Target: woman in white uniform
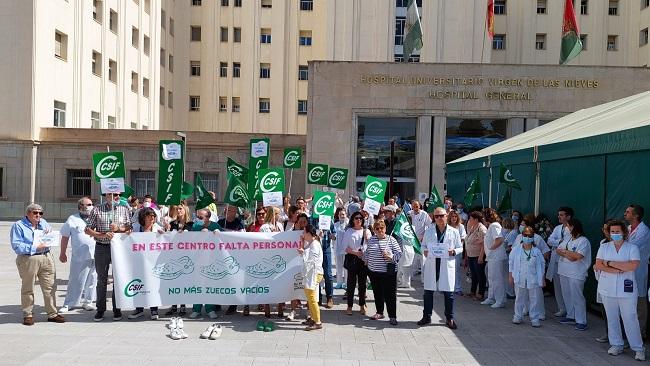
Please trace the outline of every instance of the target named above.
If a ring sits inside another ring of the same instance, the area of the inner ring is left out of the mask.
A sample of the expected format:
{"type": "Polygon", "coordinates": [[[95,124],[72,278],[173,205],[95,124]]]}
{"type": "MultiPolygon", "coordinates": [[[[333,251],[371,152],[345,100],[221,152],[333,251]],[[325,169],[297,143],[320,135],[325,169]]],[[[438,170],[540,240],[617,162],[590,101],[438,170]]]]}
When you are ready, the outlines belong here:
{"type": "Polygon", "coordinates": [[[535,246],[534,237],[534,228],[526,226],[522,234],[522,245],[514,245],[509,257],[509,280],[510,284],[514,285],[516,294],[513,323],[518,324],[522,322],[526,307],[530,308],[529,313],[532,327],[540,327],[544,314],[544,299],[542,289],[545,285],[544,273],[545,263],[544,257],[540,249],[535,246]]]}
{"type": "Polygon", "coordinates": [[[506,297],[505,289],[506,283],[506,265],[507,257],[498,213],[493,208],[488,208],[484,210],[485,214],[485,220],[489,225],[484,240],[484,247],[488,265],[488,297],[480,304],[487,305],[491,305],[492,308],[501,308],[505,307],[506,297]]]}
{"type": "Polygon", "coordinates": [[[630,347],[635,353],[635,360],[645,361],[645,351],[642,340],[637,315],[637,304],[638,290],[635,278],[635,271],[638,267],[640,262],[640,256],[638,248],[627,241],[628,235],[627,227],[623,222],[614,220],[607,223],[611,241],[601,245],[597,253],[594,271],[600,272],[597,292],[601,299],[607,315],[608,335],[610,346],[608,354],[615,356],[624,352],[624,346],[619,319],[622,318],[625,331],[630,347]]]}
{"type": "Polygon", "coordinates": [[[571,232],[571,237],[566,240],[557,248],[556,252],[560,257],[558,263],[558,272],[562,289],[567,315],[559,321],[563,324],[575,324],[575,330],[583,331],[587,329],[586,308],[586,303],[583,292],[584,284],[587,276],[587,272],[591,264],[591,246],[589,241],[584,235],[582,224],[578,219],[572,218],[567,223],[567,229],[571,232]]]}

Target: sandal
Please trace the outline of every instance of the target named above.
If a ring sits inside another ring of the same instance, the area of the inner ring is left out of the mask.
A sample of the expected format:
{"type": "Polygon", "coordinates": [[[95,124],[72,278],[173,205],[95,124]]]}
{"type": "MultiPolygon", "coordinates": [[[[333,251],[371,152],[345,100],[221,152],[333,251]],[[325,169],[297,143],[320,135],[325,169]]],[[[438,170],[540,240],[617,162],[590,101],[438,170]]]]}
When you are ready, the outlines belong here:
{"type": "Polygon", "coordinates": [[[249,316],[250,314],[250,308],[247,304],[246,306],[244,306],[243,312],[243,316],[249,316]]]}
{"type": "Polygon", "coordinates": [[[315,323],[308,326],[303,330],[307,331],[316,330],[322,329],[322,324],[317,324],[315,323]]]}
{"type": "Polygon", "coordinates": [[[377,313],[371,317],[369,318],[372,320],[380,320],[385,318],[386,317],[382,314],[377,313]]]}
{"type": "Polygon", "coordinates": [[[360,307],[360,314],[362,315],[366,315],[367,311],[367,306],[365,305],[361,306],[360,307]]]}
{"type": "Polygon", "coordinates": [[[346,315],[353,315],[353,313],[352,308],[348,307],[346,311],[346,315]]]}
{"type": "Polygon", "coordinates": [[[314,320],[312,318],[308,318],[304,321],[300,323],[303,325],[307,325],[309,326],[315,324],[314,320]]]}

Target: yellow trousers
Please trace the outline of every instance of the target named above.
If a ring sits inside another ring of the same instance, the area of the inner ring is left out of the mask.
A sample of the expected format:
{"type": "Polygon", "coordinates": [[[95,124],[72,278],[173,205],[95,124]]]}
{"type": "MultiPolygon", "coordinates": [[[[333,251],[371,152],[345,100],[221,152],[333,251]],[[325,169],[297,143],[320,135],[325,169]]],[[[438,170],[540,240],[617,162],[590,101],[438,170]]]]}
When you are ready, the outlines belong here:
{"type": "Polygon", "coordinates": [[[43,296],[45,308],[49,318],[57,316],[56,301],[56,284],[55,280],[56,276],[54,260],[51,252],[46,254],[30,256],[24,255],[18,255],[16,259],[16,263],[19,274],[22,281],[21,290],[21,308],[23,313],[23,317],[31,317],[34,305],[34,290],[35,280],[38,279],[43,296]]]}
{"type": "MultiPolygon", "coordinates": [[[[308,307],[312,320],[317,324],[321,324],[320,314],[320,310],[318,304],[319,291],[319,287],[317,285],[316,289],[309,289],[305,288],[304,291],[306,296],[308,307]]],[[[320,283],[323,278],[323,274],[318,274],[316,279],[316,283],[320,283]]]]}

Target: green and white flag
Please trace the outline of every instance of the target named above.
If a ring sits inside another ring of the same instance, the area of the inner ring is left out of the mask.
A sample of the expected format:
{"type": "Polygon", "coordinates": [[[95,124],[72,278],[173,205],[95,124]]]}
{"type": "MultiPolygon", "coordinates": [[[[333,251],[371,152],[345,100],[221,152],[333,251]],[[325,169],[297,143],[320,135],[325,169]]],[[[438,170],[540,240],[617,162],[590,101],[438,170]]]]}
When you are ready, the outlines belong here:
{"type": "Polygon", "coordinates": [[[115,178],[125,178],[125,172],[124,157],[122,152],[99,152],[93,154],[93,168],[96,182],[100,182],[100,179],[115,178]]]}
{"type": "Polygon", "coordinates": [[[176,205],[180,204],[184,170],[184,142],[180,140],[161,140],[159,143],[159,167],[157,199],[157,203],[163,205],[176,205]]]}
{"type": "Polygon", "coordinates": [[[329,169],[327,164],[320,164],[308,163],[307,174],[307,184],[313,184],[326,186],[328,182],[328,173],[329,169]]]}
{"type": "Polygon", "coordinates": [[[301,165],[302,159],[302,148],[285,148],[284,151],[283,168],[288,169],[297,169],[301,168],[302,164],[301,165]]]}
{"type": "Polygon", "coordinates": [[[444,207],[444,203],[438,191],[436,186],[434,185],[431,192],[428,205],[426,208],[427,212],[431,213],[436,209],[434,208],[443,207],[444,207]]]}
{"type": "Polygon", "coordinates": [[[249,165],[248,169],[249,173],[247,177],[247,185],[249,197],[254,197],[258,195],[258,189],[257,185],[259,177],[260,170],[268,168],[269,164],[270,140],[267,138],[261,138],[259,139],[250,139],[250,146],[249,165]]]}
{"type": "Polygon", "coordinates": [[[196,210],[202,209],[215,202],[212,197],[205,188],[203,184],[202,179],[199,173],[196,173],[195,183],[196,201],[196,210]]]}
{"type": "Polygon", "coordinates": [[[471,207],[474,201],[481,192],[480,182],[480,178],[478,173],[477,172],[476,178],[472,180],[472,181],[466,192],[466,194],[464,198],[464,203],[467,208],[471,207]]]}
{"type": "Polygon", "coordinates": [[[401,212],[396,219],[396,222],[391,235],[395,235],[402,239],[403,244],[410,245],[414,248],[414,250],[417,254],[421,254],[421,245],[417,237],[411,224],[405,214],[401,212]]]}
{"type": "Polygon", "coordinates": [[[312,216],[315,218],[319,218],[321,215],[333,217],[335,210],[335,194],[331,192],[314,191],[313,208],[312,216]]]}
{"type": "Polygon", "coordinates": [[[329,174],[327,186],[331,188],[340,189],[345,190],[347,185],[348,169],[331,167],[329,169],[329,174]]]}
{"type": "Polygon", "coordinates": [[[247,177],[248,175],[248,169],[244,166],[237,163],[233,158],[227,157],[227,179],[233,176],[245,182],[249,179],[247,177]]]}
{"type": "Polygon", "coordinates": [[[497,211],[499,213],[503,213],[512,210],[512,206],[511,191],[510,189],[506,189],[504,196],[498,206],[497,211]]]}
{"type": "Polygon", "coordinates": [[[228,185],[226,193],[224,197],[224,202],[227,204],[232,205],[237,207],[246,208],[251,201],[248,194],[247,188],[245,183],[235,177],[231,177],[228,181],[228,185]]]}
{"type": "Polygon", "coordinates": [[[504,184],[508,187],[520,190],[522,189],[518,181],[513,177],[511,172],[509,168],[508,168],[502,163],[500,166],[500,173],[499,182],[504,184]]]}
{"type": "Polygon", "coordinates": [[[254,197],[254,200],[263,200],[263,193],[280,192],[284,193],[285,187],[285,176],[283,168],[269,168],[267,169],[261,169],[259,175],[260,177],[257,185],[259,189],[256,191],[258,195],[254,197]]]}
{"type": "Polygon", "coordinates": [[[404,61],[408,62],[409,57],[416,51],[423,47],[423,33],[421,24],[416,0],[409,0],[407,6],[406,23],[405,21],[404,32],[405,36],[403,46],[403,53],[404,61]]]}

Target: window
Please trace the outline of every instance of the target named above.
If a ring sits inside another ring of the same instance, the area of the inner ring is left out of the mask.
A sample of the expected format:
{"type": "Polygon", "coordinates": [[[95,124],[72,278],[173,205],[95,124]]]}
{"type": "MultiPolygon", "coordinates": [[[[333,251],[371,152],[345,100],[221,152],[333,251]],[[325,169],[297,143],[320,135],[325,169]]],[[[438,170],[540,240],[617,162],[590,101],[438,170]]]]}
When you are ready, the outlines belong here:
{"type": "Polygon", "coordinates": [[[92,184],[91,175],[91,169],[66,169],[67,181],[67,198],[73,198],[87,196],[91,196],[91,188],[92,184]]]}
{"type": "Polygon", "coordinates": [[[227,7],[228,5],[229,7],[229,0],[221,0],[221,6],[227,7]]]}
{"type": "MultiPolygon", "coordinates": [[[[408,1],[410,0],[396,0],[396,7],[407,7],[408,5],[408,1]]],[[[417,7],[420,8],[422,7],[422,0],[416,0],[417,7]]]]}
{"type": "Polygon", "coordinates": [[[272,0],[261,0],[261,7],[264,8],[272,8],[272,0]]]}
{"type": "Polygon", "coordinates": [[[395,45],[403,45],[404,39],[405,34],[404,33],[406,18],[404,17],[396,17],[395,30],[395,45]]]}
{"type": "Polygon", "coordinates": [[[580,14],[583,15],[588,15],[588,0],[581,0],[580,10],[580,14]]]}
{"type": "Polygon", "coordinates": [[[226,112],[227,110],[227,97],[219,97],[219,111],[222,112],[226,112]]]}
{"type": "Polygon", "coordinates": [[[199,111],[200,109],[200,96],[191,96],[189,97],[190,105],[189,107],[190,111],[199,111]]]}
{"type": "Polygon", "coordinates": [[[130,127],[131,125],[131,129],[137,129],[137,122],[131,122],[130,127]]]}
{"type": "Polygon", "coordinates": [[[300,3],[300,10],[307,11],[312,11],[313,9],[313,0],[301,0],[300,3]]]}
{"type": "Polygon", "coordinates": [[[92,51],[92,73],[98,76],[102,76],[102,58],[101,54],[95,51],[92,51]]]}
{"type": "Polygon", "coordinates": [[[113,116],[108,116],[107,119],[107,128],[110,129],[115,129],[116,127],[116,118],[113,116]]]}
{"type": "Polygon", "coordinates": [[[160,105],[164,106],[165,104],[165,88],[161,86],[159,92],[159,101],[160,105]]]}
{"type": "Polygon", "coordinates": [[[299,38],[299,45],[304,46],[311,46],[312,44],[312,33],[309,29],[309,31],[300,31],[299,38]]]}
{"type": "Polygon", "coordinates": [[[232,112],[239,112],[240,110],[240,97],[232,97],[232,112]]]}
{"type": "Polygon", "coordinates": [[[580,38],[582,45],[582,50],[587,50],[588,35],[586,34],[582,34],[581,33],[580,38]]]}
{"type": "Polygon", "coordinates": [[[173,107],[173,93],[172,91],[168,91],[167,100],[167,104],[168,108],[172,109],[173,107]]]}
{"type": "Polygon", "coordinates": [[[306,65],[299,65],[298,75],[298,79],[301,80],[307,80],[309,79],[309,75],[308,66],[306,65]]]}
{"type": "Polygon", "coordinates": [[[65,127],[66,108],[66,104],[62,102],[54,100],[54,110],[53,123],[54,127],[65,127]]]}
{"type": "Polygon", "coordinates": [[[68,36],[65,34],[61,32],[57,31],[55,31],[55,57],[59,58],[63,60],[67,60],[67,52],[68,36]]]}
{"type": "Polygon", "coordinates": [[[241,68],[240,63],[236,62],[238,63],[233,62],[232,67],[233,65],[233,78],[239,78],[240,76],[240,70],[241,68]]]}
{"type": "Polygon", "coordinates": [[[191,5],[194,6],[200,6],[202,5],[202,1],[200,0],[191,0],[191,5]]]}
{"type": "Polygon", "coordinates": [[[94,129],[100,129],[101,127],[101,121],[100,114],[99,112],[91,111],[91,128],[94,129]]]}
{"type": "MultiPolygon", "coordinates": [[[[418,55],[413,55],[409,57],[408,62],[414,63],[413,62],[417,63],[420,62],[420,56],[418,55]]],[[[394,62],[404,62],[404,59],[403,54],[395,54],[394,57],[394,62]]]]}
{"type": "Polygon", "coordinates": [[[190,75],[193,76],[200,76],[200,61],[190,61],[190,75]]]}
{"type": "Polygon", "coordinates": [[[117,33],[118,27],[118,14],[112,9],[110,10],[109,21],[109,27],[112,32],[117,33]]]}
{"type": "Polygon", "coordinates": [[[166,55],[165,49],[161,48],[160,51],[160,65],[163,67],[165,67],[166,61],[167,56],[166,55]]]}
{"type": "Polygon", "coordinates": [[[138,93],[139,85],[139,79],[138,74],[132,71],[131,74],[131,91],[135,93],[138,93]]]}
{"type": "Polygon", "coordinates": [[[150,55],[150,39],[149,37],[145,35],[143,39],[143,43],[144,53],[146,55],[150,55]]]}
{"type": "Polygon", "coordinates": [[[609,0],[609,5],[608,14],[614,16],[618,15],[618,11],[619,1],[617,0],[609,0]]]}
{"type": "Polygon", "coordinates": [[[174,19],[170,17],[169,20],[169,34],[172,36],[174,36],[174,19]]]}
{"type": "Polygon", "coordinates": [[[146,195],[156,195],[155,186],[155,171],[144,171],[138,170],[136,171],[131,171],[131,180],[132,186],[135,191],[134,195],[139,197],[143,197],[146,195]]]}
{"type": "Polygon", "coordinates": [[[494,14],[501,15],[505,15],[506,13],[506,0],[495,0],[494,5],[494,14]]]}
{"type": "Polygon", "coordinates": [[[142,130],[148,130],[148,126],[144,124],[142,126],[142,130]]]}
{"type": "Polygon", "coordinates": [[[174,60],[173,55],[170,54],[168,58],[168,68],[171,73],[173,73],[174,69],[174,65],[173,60],[174,60]]]}
{"type": "Polygon", "coordinates": [[[242,5],[242,0],[234,0],[234,7],[241,7],[242,5]]]}
{"type": "Polygon", "coordinates": [[[547,0],[538,0],[537,3],[537,14],[546,14],[547,10],[547,0]]]}
{"type": "Polygon", "coordinates": [[[271,29],[261,29],[261,36],[260,34],[262,44],[270,44],[271,42],[271,29]]]}
{"type": "Polygon", "coordinates": [[[607,42],[607,50],[610,51],[617,51],[617,35],[608,35],[607,42]]]}
{"type": "Polygon", "coordinates": [[[537,34],[536,37],[535,49],[538,50],[545,50],[546,48],[546,34],[537,34]]]}
{"type": "Polygon", "coordinates": [[[227,77],[228,63],[226,62],[220,62],[220,66],[219,73],[220,77],[227,77]]]}
{"type": "Polygon", "coordinates": [[[270,78],[271,67],[270,64],[266,63],[261,63],[260,66],[260,78],[270,78]]]}
{"type": "Polygon", "coordinates": [[[117,83],[117,65],[116,61],[112,60],[109,59],[109,71],[108,69],[109,74],[108,77],[111,82],[117,83]]]}
{"type": "MultiPolygon", "coordinates": [[[[196,181],[197,174],[200,174],[202,181],[204,187],[206,191],[210,191],[215,193],[217,197],[219,197],[218,174],[214,173],[206,172],[194,172],[194,181],[196,181]]],[[[194,195],[196,201],[196,194],[195,196],[194,195]]]]}
{"type": "Polygon", "coordinates": [[[136,48],[140,47],[139,46],[139,32],[138,28],[134,27],[132,27],[132,46],[136,48]]]}
{"type": "Polygon", "coordinates": [[[643,46],[648,44],[649,29],[647,28],[646,28],[640,31],[640,46],[643,46]]]}
{"type": "Polygon", "coordinates": [[[93,19],[99,23],[101,24],[103,19],[103,2],[100,0],[93,0],[93,19]]]}
{"type": "Polygon", "coordinates": [[[307,100],[298,100],[298,114],[307,114],[307,100]]]}
{"type": "Polygon", "coordinates": [[[145,78],[143,78],[143,96],[147,98],[149,97],[149,79],[145,78]]]}
{"type": "Polygon", "coordinates": [[[508,121],[507,119],[464,119],[448,117],[446,127],[447,134],[446,139],[446,154],[445,161],[449,162],[486,147],[505,140],[508,121]]]}
{"type": "Polygon", "coordinates": [[[259,113],[270,113],[270,99],[268,98],[260,98],[259,101],[259,113]]]}
{"type": "Polygon", "coordinates": [[[646,9],[644,8],[650,7],[650,0],[641,0],[641,9],[646,9]]]}
{"type": "Polygon", "coordinates": [[[191,26],[191,41],[197,41],[195,42],[201,41],[201,27],[199,26],[191,26]]]}
{"type": "Polygon", "coordinates": [[[233,28],[233,41],[236,43],[240,43],[241,41],[241,28],[237,27],[233,28]]]}
{"type": "Polygon", "coordinates": [[[506,39],[505,41],[506,36],[502,34],[500,35],[495,34],[493,38],[492,45],[492,49],[497,50],[501,50],[505,49],[505,47],[506,39]]]}
{"type": "Polygon", "coordinates": [[[161,27],[162,29],[166,29],[166,13],[164,9],[161,9],[161,27]]]}
{"type": "Polygon", "coordinates": [[[228,42],[228,28],[226,27],[221,27],[220,30],[220,41],[223,42],[228,42]]]}

